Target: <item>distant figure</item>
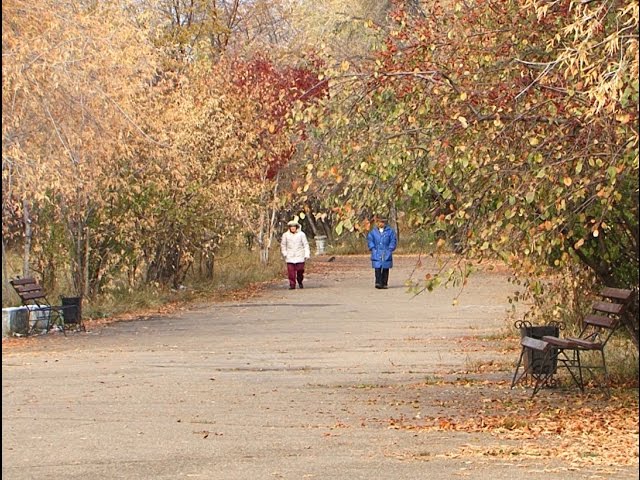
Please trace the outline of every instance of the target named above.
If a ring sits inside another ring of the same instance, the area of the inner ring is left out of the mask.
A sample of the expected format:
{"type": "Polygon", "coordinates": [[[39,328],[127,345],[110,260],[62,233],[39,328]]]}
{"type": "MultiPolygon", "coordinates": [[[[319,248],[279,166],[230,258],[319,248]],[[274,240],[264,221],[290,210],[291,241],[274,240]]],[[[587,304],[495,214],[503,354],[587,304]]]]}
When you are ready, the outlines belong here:
{"type": "Polygon", "coordinates": [[[301,230],[300,225],[296,220],[288,221],[288,231],[283,234],[281,242],[281,253],[287,265],[287,271],[289,283],[289,289],[292,290],[296,288],[296,281],[301,290],[303,287],[305,261],[310,258],[310,250],[306,234],[301,230]]]}
{"type": "Polygon", "coordinates": [[[392,255],[397,245],[397,238],[395,232],[387,223],[387,219],[383,217],[376,217],[376,225],[369,233],[367,237],[368,247],[371,253],[371,258],[372,266],[375,270],[375,289],[388,289],[389,270],[393,267],[393,260],[392,255]]]}

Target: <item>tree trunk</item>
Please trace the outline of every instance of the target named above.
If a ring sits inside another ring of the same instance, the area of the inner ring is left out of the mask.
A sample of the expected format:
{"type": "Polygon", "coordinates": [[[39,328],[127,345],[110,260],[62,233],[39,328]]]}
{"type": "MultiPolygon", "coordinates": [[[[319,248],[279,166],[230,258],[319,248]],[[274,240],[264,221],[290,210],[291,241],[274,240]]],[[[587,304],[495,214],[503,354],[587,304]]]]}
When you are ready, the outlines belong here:
{"type": "Polygon", "coordinates": [[[269,253],[273,239],[276,219],[276,213],[275,202],[279,185],[279,172],[275,178],[272,195],[268,204],[272,207],[266,206],[263,216],[261,214],[261,224],[259,242],[260,240],[260,259],[262,263],[266,265],[269,260],[269,253]]]}
{"type": "Polygon", "coordinates": [[[622,319],[623,324],[627,330],[632,341],[635,346],[637,351],[640,351],[639,340],[640,330],[638,322],[638,314],[639,308],[638,301],[637,297],[630,305],[622,319]]]}
{"type": "Polygon", "coordinates": [[[268,252],[265,252],[266,246],[266,229],[264,217],[264,214],[260,214],[260,219],[259,228],[257,236],[259,251],[259,258],[261,262],[265,264],[268,260],[268,252]]]}
{"type": "Polygon", "coordinates": [[[327,238],[329,243],[333,243],[334,241],[333,231],[332,227],[331,222],[326,219],[330,217],[325,217],[325,219],[322,219],[321,222],[322,228],[324,232],[324,234],[327,238]]]}
{"type": "Polygon", "coordinates": [[[396,231],[397,242],[399,245],[400,241],[400,234],[397,216],[397,210],[395,204],[390,205],[390,217],[389,219],[391,227],[396,231]]]}
{"type": "Polygon", "coordinates": [[[89,270],[90,248],[89,233],[89,229],[86,225],[84,228],[84,248],[83,271],[83,283],[82,288],[77,292],[83,297],[87,297],[89,292],[89,270]]]}
{"type": "Polygon", "coordinates": [[[211,252],[206,252],[204,261],[205,263],[205,278],[208,280],[214,280],[215,258],[215,254],[211,252]]]}
{"type": "Polygon", "coordinates": [[[89,249],[88,228],[85,220],[75,222],[68,218],[67,224],[69,233],[74,246],[73,255],[71,259],[72,269],[72,278],[74,293],[81,296],[87,296],[89,287],[89,249]]]}
{"type": "Polygon", "coordinates": [[[30,258],[32,239],[32,230],[30,212],[29,205],[27,200],[23,200],[23,218],[25,238],[24,240],[23,263],[23,277],[30,277],[30,258]]]}
{"type": "Polygon", "coordinates": [[[10,294],[9,283],[8,265],[6,253],[6,243],[3,235],[2,240],[2,299],[8,299],[10,294]]]}
{"type": "Polygon", "coordinates": [[[305,203],[304,208],[307,220],[312,230],[314,238],[318,236],[319,234],[317,226],[314,217],[313,212],[309,203],[305,203]]]}

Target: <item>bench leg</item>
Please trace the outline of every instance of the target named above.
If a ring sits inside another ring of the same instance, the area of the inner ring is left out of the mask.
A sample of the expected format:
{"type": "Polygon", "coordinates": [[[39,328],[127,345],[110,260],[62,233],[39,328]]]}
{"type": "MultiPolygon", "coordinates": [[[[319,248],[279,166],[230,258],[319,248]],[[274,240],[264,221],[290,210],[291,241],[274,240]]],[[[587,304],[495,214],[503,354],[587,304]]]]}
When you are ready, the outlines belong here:
{"type": "Polygon", "coordinates": [[[578,387],[583,394],[584,392],[584,380],[582,371],[584,367],[582,366],[579,349],[570,349],[571,355],[567,355],[567,349],[560,348],[559,351],[558,361],[569,373],[573,381],[578,387]]]}
{"type": "Polygon", "coordinates": [[[517,364],[512,380],[511,387],[509,388],[513,389],[516,384],[527,374],[527,368],[524,368],[524,370],[522,374],[518,377],[518,372],[522,364],[522,362],[525,352],[525,347],[522,347],[520,356],[519,357],[517,364]]]}
{"type": "MultiPolygon", "coordinates": [[[[584,379],[582,371],[582,366],[580,356],[580,352],[579,350],[575,350],[575,356],[577,363],[579,378],[577,382],[579,387],[582,393],[583,391],[584,394],[584,379]]],[[[575,375],[574,375],[572,370],[570,368],[569,370],[574,380],[575,382],[576,380],[575,375]]]]}
{"type": "MultiPolygon", "coordinates": [[[[518,373],[522,365],[524,356],[528,349],[528,347],[523,346],[521,352],[512,380],[511,389],[526,375],[530,375],[535,380],[533,392],[531,396],[533,397],[544,385],[546,385],[555,372],[551,369],[549,372],[534,373],[533,364],[526,366],[518,377],[518,373]]],[[[545,351],[541,362],[543,366],[548,364],[548,361],[558,354],[554,349],[550,349],[545,351]]],[[[540,350],[531,350],[535,352],[540,350]]]]}
{"type": "Polygon", "coordinates": [[[603,390],[604,390],[607,397],[608,399],[610,396],[610,392],[609,387],[610,383],[608,371],[606,365],[604,350],[600,350],[602,361],[602,367],[604,371],[604,386],[603,390]]]}
{"type": "MultiPolygon", "coordinates": [[[[549,371],[533,375],[532,375],[536,380],[533,391],[531,397],[532,398],[547,384],[554,374],[556,372],[550,368],[549,371]]],[[[556,349],[548,349],[544,354],[542,361],[542,366],[549,365],[549,360],[553,360],[554,357],[557,357],[557,353],[556,349]]]]}
{"type": "Polygon", "coordinates": [[[66,337],[66,331],[65,327],[64,318],[62,314],[59,310],[52,308],[51,311],[47,332],[56,324],[62,331],[66,337]]]}
{"type": "MultiPolygon", "coordinates": [[[[582,364],[582,359],[578,360],[577,364],[577,368],[579,368],[579,380],[581,383],[581,389],[584,393],[584,385],[583,370],[586,370],[591,376],[595,380],[597,376],[595,372],[596,369],[602,369],[604,373],[604,381],[598,382],[600,387],[608,398],[610,397],[610,390],[609,388],[610,380],[607,368],[606,363],[605,355],[603,350],[598,350],[600,353],[601,361],[601,365],[586,365],[582,364]]],[[[578,359],[579,357],[579,350],[577,353],[578,359]]]]}
{"type": "Polygon", "coordinates": [[[39,307],[35,309],[28,309],[28,314],[27,321],[29,326],[28,329],[28,335],[32,335],[37,331],[41,331],[44,330],[47,334],[51,328],[51,310],[45,307],[39,307]],[[31,325],[31,319],[34,318],[33,325],[31,325]]]}

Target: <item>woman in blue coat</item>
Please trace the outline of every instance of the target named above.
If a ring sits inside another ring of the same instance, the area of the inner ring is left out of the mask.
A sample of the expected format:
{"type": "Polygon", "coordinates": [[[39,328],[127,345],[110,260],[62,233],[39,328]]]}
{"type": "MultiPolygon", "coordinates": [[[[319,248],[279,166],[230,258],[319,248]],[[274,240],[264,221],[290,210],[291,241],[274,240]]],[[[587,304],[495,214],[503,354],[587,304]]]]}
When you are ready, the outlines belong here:
{"type": "Polygon", "coordinates": [[[387,223],[387,219],[382,217],[377,217],[376,221],[376,225],[369,233],[367,237],[368,247],[371,253],[372,266],[375,270],[375,289],[388,289],[388,284],[389,270],[393,265],[393,260],[392,255],[397,245],[397,240],[395,232],[387,223]]]}

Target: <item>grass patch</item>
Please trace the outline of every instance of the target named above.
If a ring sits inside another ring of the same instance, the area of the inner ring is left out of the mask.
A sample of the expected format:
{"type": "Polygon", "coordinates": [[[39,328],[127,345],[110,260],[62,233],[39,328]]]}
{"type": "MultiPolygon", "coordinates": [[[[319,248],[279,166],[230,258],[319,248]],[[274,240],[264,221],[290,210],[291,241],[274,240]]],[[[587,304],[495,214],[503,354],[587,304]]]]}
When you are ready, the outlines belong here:
{"type": "MultiPolygon", "coordinates": [[[[367,236],[368,232],[360,233],[345,233],[326,246],[325,254],[344,255],[351,255],[368,254],[367,236]]],[[[436,237],[432,234],[427,234],[423,232],[413,233],[412,234],[401,232],[395,254],[425,254],[434,252],[436,237]]]]}
{"type": "Polygon", "coordinates": [[[179,289],[164,288],[148,285],[132,290],[121,290],[100,296],[83,308],[83,315],[89,318],[103,318],[148,309],[160,309],[168,304],[181,304],[199,301],[221,301],[243,290],[248,294],[257,291],[260,285],[282,278],[286,278],[285,265],[279,254],[279,250],[274,248],[268,263],[264,264],[260,261],[258,252],[239,248],[230,250],[220,255],[215,264],[213,278],[204,278],[200,275],[192,272],[179,289]]]}
{"type": "Polygon", "coordinates": [[[369,252],[367,244],[366,234],[347,233],[335,240],[330,244],[328,244],[325,252],[326,254],[343,255],[350,255],[365,254],[369,252]]]}

